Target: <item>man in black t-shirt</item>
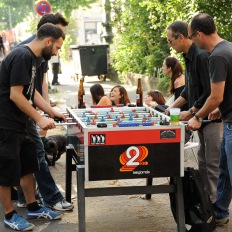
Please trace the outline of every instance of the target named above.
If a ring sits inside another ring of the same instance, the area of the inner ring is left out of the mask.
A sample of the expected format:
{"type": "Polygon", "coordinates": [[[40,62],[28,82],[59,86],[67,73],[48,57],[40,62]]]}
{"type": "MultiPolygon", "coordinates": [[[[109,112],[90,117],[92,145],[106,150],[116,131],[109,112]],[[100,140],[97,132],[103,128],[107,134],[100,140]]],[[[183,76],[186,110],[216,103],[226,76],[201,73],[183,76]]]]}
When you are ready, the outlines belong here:
{"type": "Polygon", "coordinates": [[[34,195],[34,184],[33,173],[38,171],[38,162],[34,144],[25,131],[27,121],[29,117],[38,123],[40,128],[47,130],[55,127],[53,120],[41,116],[32,105],[33,103],[48,114],[51,118],[58,117],[66,120],[64,115],[53,110],[50,104],[46,103],[42,97],[35,88],[35,82],[36,72],[40,59],[37,57],[42,57],[46,60],[50,59],[52,55],[56,55],[61,47],[65,38],[62,30],[58,27],[52,24],[44,24],[38,31],[35,39],[26,46],[22,46],[17,48],[4,58],[0,67],[0,103],[1,107],[0,116],[0,198],[5,214],[4,222],[5,226],[20,231],[32,229],[34,225],[28,222],[18,215],[14,209],[11,199],[11,186],[21,185],[25,195],[28,210],[27,217],[30,219],[44,218],[51,219],[60,219],[62,215],[47,208],[39,206],[34,195]]]}
{"type": "MultiPolygon", "coordinates": [[[[28,120],[27,125],[27,131],[29,135],[35,143],[37,155],[38,157],[40,168],[37,172],[34,173],[39,189],[40,195],[41,193],[43,203],[53,209],[61,211],[69,211],[73,209],[73,204],[66,201],[57,186],[53,178],[45,158],[45,153],[43,143],[37,131],[36,127],[36,123],[32,120],[28,120]]],[[[42,63],[38,68],[36,74],[36,78],[35,87],[38,92],[42,95],[46,102],[50,104],[50,102],[48,94],[48,90],[47,77],[46,75],[48,67],[48,61],[41,58],[42,63]]],[[[51,23],[60,27],[64,32],[64,28],[69,24],[66,20],[59,12],[55,14],[47,14],[42,17],[37,26],[38,30],[43,24],[47,23],[51,23]]],[[[19,186],[18,191],[18,200],[17,207],[25,207],[25,202],[22,190],[19,186]]],[[[33,34],[31,37],[24,41],[20,43],[17,47],[21,45],[26,44],[32,41],[36,37],[33,34]]]]}

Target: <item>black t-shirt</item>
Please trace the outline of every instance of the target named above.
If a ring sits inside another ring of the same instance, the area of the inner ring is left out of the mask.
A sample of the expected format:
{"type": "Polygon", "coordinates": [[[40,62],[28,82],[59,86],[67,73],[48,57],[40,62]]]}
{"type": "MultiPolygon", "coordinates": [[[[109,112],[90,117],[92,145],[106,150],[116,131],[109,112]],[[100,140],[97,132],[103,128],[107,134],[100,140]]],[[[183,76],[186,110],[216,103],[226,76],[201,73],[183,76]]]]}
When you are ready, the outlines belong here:
{"type": "Polygon", "coordinates": [[[2,62],[0,68],[0,128],[3,128],[17,131],[21,131],[25,129],[26,123],[29,117],[21,111],[10,99],[10,86],[24,86],[23,93],[27,100],[32,104],[34,95],[35,88],[35,84],[36,70],[39,64],[39,60],[30,49],[26,46],[20,46],[9,53],[2,62]]]}
{"type": "MultiPolygon", "coordinates": [[[[48,61],[46,61],[41,57],[37,59],[41,59],[41,65],[38,67],[36,75],[36,81],[35,83],[36,89],[42,96],[42,87],[44,79],[44,74],[47,73],[48,69],[48,61]]],[[[16,49],[19,45],[20,46],[30,43],[36,36],[35,34],[33,35],[27,39],[15,46],[16,49]]]]}
{"type": "Polygon", "coordinates": [[[216,45],[209,58],[209,68],[210,72],[211,82],[215,83],[220,82],[225,82],[224,94],[222,103],[219,106],[219,107],[223,121],[227,123],[232,123],[232,43],[225,40],[216,45]]]}

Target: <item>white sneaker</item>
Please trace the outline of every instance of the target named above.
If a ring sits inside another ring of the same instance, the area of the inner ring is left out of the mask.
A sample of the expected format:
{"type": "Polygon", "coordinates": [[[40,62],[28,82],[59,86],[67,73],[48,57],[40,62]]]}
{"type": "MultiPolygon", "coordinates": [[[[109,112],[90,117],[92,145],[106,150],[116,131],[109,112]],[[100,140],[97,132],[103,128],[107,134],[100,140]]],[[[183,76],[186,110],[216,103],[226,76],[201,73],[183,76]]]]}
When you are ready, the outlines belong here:
{"type": "Polygon", "coordinates": [[[229,217],[225,217],[223,218],[222,218],[218,219],[220,218],[215,218],[216,225],[221,226],[223,226],[229,223],[229,217]]]}
{"type": "MultiPolygon", "coordinates": [[[[17,204],[16,202],[17,207],[22,208],[26,208],[27,206],[26,202],[24,202],[22,203],[18,201],[17,204]]],[[[41,198],[36,200],[39,205],[43,205],[43,202],[41,198]]]]}
{"type": "Polygon", "coordinates": [[[27,204],[26,203],[22,203],[18,201],[17,204],[16,202],[17,207],[22,208],[26,208],[27,206],[27,204]]]}
{"type": "Polygon", "coordinates": [[[58,211],[70,211],[74,208],[73,204],[72,204],[68,202],[64,199],[51,206],[49,207],[51,208],[58,211]]]}

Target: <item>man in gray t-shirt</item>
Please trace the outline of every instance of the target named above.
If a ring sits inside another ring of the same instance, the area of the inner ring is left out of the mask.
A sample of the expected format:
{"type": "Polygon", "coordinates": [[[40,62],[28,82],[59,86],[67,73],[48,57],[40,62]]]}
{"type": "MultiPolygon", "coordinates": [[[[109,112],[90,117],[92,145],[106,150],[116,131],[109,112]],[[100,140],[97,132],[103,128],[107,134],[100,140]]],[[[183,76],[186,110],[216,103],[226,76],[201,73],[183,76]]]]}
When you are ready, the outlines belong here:
{"type": "Polygon", "coordinates": [[[198,129],[201,125],[202,118],[209,114],[209,119],[216,119],[221,118],[224,122],[224,130],[221,148],[220,164],[219,169],[220,174],[217,189],[217,201],[213,204],[217,225],[223,225],[229,223],[229,206],[231,201],[232,191],[231,182],[232,184],[232,43],[231,43],[220,38],[216,31],[216,26],[212,17],[206,14],[200,13],[193,17],[188,28],[188,32],[195,44],[199,47],[207,50],[211,53],[209,57],[209,70],[211,81],[211,93],[204,105],[191,120],[189,120],[188,125],[189,129],[198,129]]]}

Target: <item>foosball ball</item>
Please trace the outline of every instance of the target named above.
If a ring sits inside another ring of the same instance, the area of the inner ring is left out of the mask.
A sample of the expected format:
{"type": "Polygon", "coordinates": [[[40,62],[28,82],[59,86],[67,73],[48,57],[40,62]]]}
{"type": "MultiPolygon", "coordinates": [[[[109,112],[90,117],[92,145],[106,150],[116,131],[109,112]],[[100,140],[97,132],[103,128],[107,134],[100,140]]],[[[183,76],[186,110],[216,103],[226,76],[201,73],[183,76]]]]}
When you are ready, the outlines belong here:
{"type": "Polygon", "coordinates": [[[66,164],[66,200],[71,201],[71,185],[72,171],[77,171],[79,231],[85,231],[85,197],[102,196],[141,194],[166,193],[175,192],[178,200],[177,204],[178,210],[177,217],[178,231],[185,231],[184,222],[182,187],[181,177],[184,175],[184,124],[180,123],[174,126],[170,124],[169,117],[155,110],[148,107],[112,107],[110,108],[96,108],[74,109],[67,108],[68,119],[67,128],[68,138],[76,137],[76,144],[69,143],[67,147],[66,164]],[[165,185],[153,186],[151,182],[145,186],[109,187],[93,189],[85,189],[84,181],[95,181],[123,179],[145,178],[145,180],[150,180],[157,177],[175,177],[176,182],[175,185],[165,185]]]}

